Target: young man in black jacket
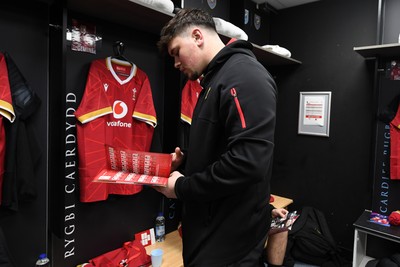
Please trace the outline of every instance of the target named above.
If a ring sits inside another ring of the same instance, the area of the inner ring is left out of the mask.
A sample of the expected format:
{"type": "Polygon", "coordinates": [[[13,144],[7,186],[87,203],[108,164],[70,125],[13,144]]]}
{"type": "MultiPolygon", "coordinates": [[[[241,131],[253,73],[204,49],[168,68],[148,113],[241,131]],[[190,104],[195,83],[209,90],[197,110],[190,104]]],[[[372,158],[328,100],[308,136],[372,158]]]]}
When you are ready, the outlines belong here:
{"type": "Polygon", "coordinates": [[[208,267],[250,267],[263,266],[262,255],[271,219],[268,207],[270,192],[269,182],[271,174],[274,140],[276,97],[277,92],[275,83],[269,73],[257,60],[252,52],[252,45],[248,42],[239,40],[225,46],[217,33],[213,19],[208,13],[198,9],[182,9],[163,28],[158,46],[174,58],[174,65],[192,81],[203,75],[201,82],[203,88],[193,114],[187,151],[183,154],[180,148],[176,148],[173,157],[173,169],[184,167],[171,173],[167,188],[156,188],[168,198],[177,198],[183,202],[182,220],[183,256],[185,266],[208,267]]]}

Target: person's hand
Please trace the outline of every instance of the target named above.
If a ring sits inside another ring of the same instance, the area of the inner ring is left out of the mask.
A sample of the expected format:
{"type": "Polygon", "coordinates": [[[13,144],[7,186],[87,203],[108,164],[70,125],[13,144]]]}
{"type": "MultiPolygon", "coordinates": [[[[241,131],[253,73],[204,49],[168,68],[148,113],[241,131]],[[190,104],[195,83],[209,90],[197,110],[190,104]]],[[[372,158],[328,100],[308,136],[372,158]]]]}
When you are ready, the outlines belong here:
{"type": "Polygon", "coordinates": [[[280,216],[278,217],[285,218],[288,213],[288,211],[286,209],[282,208],[276,208],[271,211],[271,214],[273,218],[280,216]]]}
{"type": "Polygon", "coordinates": [[[176,181],[179,177],[184,176],[180,173],[181,172],[175,171],[171,173],[168,179],[168,182],[166,187],[156,186],[153,187],[155,190],[163,194],[168,198],[172,198],[176,199],[177,197],[175,193],[175,185],[176,181]]]}
{"type": "Polygon", "coordinates": [[[171,171],[175,171],[182,163],[183,159],[183,153],[179,147],[176,147],[174,152],[170,154],[172,155],[171,171]]]}

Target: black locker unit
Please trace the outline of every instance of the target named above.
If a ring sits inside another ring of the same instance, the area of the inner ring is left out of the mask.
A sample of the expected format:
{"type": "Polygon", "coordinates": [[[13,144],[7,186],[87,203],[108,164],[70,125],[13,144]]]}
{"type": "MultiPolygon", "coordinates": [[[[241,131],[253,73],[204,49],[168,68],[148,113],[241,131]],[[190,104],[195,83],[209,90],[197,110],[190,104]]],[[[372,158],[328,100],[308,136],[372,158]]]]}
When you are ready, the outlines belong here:
{"type": "MultiPolygon", "coordinates": [[[[27,81],[30,88],[37,94],[41,101],[39,108],[34,113],[27,123],[31,127],[41,149],[34,151],[40,157],[34,173],[28,178],[33,184],[37,193],[37,197],[31,201],[25,202],[20,199],[18,201],[18,210],[11,210],[0,205],[0,224],[5,236],[6,242],[14,260],[15,266],[33,266],[39,254],[44,253],[48,251],[47,241],[48,199],[46,170],[47,166],[47,131],[48,123],[46,119],[48,112],[47,102],[48,98],[47,84],[48,74],[48,7],[45,3],[33,1],[1,1],[0,6],[0,51],[9,53],[18,68],[27,81]]],[[[18,165],[21,169],[23,166],[18,165]]]]}
{"type": "MultiPolygon", "coordinates": [[[[65,65],[60,69],[64,70],[59,80],[54,81],[53,87],[64,88],[53,95],[54,108],[58,108],[58,112],[52,119],[56,124],[62,117],[61,124],[72,125],[76,122],[74,118],[68,116],[68,110],[75,110],[78,106],[83,93],[90,64],[93,60],[114,55],[113,46],[117,40],[125,44],[124,56],[146,72],[149,78],[152,90],[158,125],[155,129],[151,150],[157,152],[170,152],[163,146],[176,143],[174,135],[179,109],[179,71],[166,72],[165,59],[159,54],[155,45],[158,39],[158,26],[152,30],[151,23],[162,23],[154,20],[159,19],[165,22],[171,17],[161,14],[152,19],[145,7],[143,13],[135,9],[142,7],[127,1],[116,4],[112,1],[85,1],[66,1],[64,6],[53,6],[58,17],[62,17],[62,26],[50,37],[53,41],[62,43],[62,51],[56,59],[54,64],[65,65]],[[64,40],[64,34],[60,35],[57,31],[65,32],[70,29],[72,19],[95,25],[97,34],[101,37],[101,41],[96,42],[97,48],[96,54],[71,51],[70,42],[64,40]],[[139,13],[144,18],[137,18],[139,13]],[[139,26],[136,21],[143,21],[139,26]],[[169,99],[168,104],[164,99],[169,99]],[[60,98],[61,102],[56,104],[60,98]],[[64,108],[59,108],[59,104],[64,108]]],[[[154,190],[146,187],[138,194],[127,196],[110,195],[107,200],[90,203],[80,203],[79,197],[78,168],[65,168],[67,162],[78,161],[77,154],[68,156],[64,151],[76,151],[76,144],[66,142],[67,136],[77,134],[72,127],[60,132],[56,131],[51,137],[63,143],[65,147],[61,146],[53,163],[54,172],[50,174],[56,176],[60,168],[64,168],[64,177],[53,184],[54,197],[61,201],[51,209],[56,217],[51,229],[52,233],[53,266],[74,266],[111,250],[121,247],[123,243],[133,239],[135,233],[154,227],[154,220],[159,211],[163,209],[165,213],[169,213],[169,206],[164,204],[164,198],[154,190]],[[69,192],[64,188],[71,188],[69,192]],[[72,177],[77,179],[67,179],[72,177]]],[[[167,217],[167,230],[176,229],[178,217],[172,218],[167,217]]]]}
{"type": "MultiPolygon", "coordinates": [[[[397,15],[400,8],[398,1],[388,0],[380,2],[378,18],[377,37],[376,45],[370,45],[360,46],[358,43],[353,49],[364,58],[367,64],[371,66],[370,76],[373,81],[374,87],[374,101],[372,109],[375,116],[374,118],[373,139],[371,146],[372,152],[371,162],[372,176],[372,201],[370,210],[388,216],[394,211],[399,209],[400,193],[400,180],[394,180],[390,178],[390,166],[391,140],[397,137],[392,137],[390,133],[390,120],[396,112],[399,103],[397,98],[400,94],[400,81],[395,76],[398,62],[400,62],[400,46],[398,42],[400,20],[397,15]]],[[[384,242],[378,238],[368,238],[367,255],[380,258],[393,254],[399,248],[398,244],[391,242],[384,242]]]]}

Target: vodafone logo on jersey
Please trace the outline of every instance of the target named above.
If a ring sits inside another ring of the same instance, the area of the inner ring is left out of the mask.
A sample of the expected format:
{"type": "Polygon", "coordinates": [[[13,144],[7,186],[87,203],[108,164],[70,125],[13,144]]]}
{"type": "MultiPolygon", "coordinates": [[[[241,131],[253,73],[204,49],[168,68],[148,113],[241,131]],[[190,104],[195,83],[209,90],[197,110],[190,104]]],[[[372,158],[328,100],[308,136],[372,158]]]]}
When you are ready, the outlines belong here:
{"type": "Polygon", "coordinates": [[[128,112],[128,108],[126,104],[122,101],[118,100],[116,100],[113,105],[113,114],[114,118],[119,119],[120,119],[126,116],[127,112],[128,112]]]}
{"type": "Polygon", "coordinates": [[[119,120],[123,118],[127,115],[128,111],[128,107],[127,104],[120,100],[115,100],[113,106],[113,117],[118,120],[116,121],[108,121],[106,126],[113,127],[131,128],[133,123],[127,122],[123,122],[119,120]]]}

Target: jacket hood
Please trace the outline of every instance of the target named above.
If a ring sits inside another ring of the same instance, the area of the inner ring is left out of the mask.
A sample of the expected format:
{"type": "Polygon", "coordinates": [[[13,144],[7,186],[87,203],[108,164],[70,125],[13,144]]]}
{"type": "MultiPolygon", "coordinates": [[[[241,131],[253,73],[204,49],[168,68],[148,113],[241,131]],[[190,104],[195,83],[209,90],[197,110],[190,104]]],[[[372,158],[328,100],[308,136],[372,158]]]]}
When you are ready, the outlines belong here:
{"type": "Polygon", "coordinates": [[[232,55],[239,53],[245,54],[255,58],[255,56],[252,51],[253,47],[253,45],[249,42],[242,40],[238,40],[231,43],[226,46],[220,51],[217,54],[211,61],[205,70],[204,73],[206,75],[211,72],[216,68],[219,66],[223,65],[232,55]]]}

